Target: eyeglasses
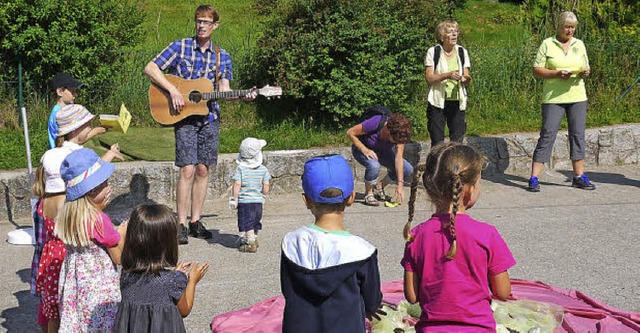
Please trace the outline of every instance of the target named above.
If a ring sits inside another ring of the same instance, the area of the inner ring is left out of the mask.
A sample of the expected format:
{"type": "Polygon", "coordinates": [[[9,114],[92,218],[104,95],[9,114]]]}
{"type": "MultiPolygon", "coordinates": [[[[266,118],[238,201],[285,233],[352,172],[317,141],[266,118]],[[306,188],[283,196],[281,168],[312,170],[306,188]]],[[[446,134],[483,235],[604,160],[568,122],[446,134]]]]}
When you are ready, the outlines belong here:
{"type": "Polygon", "coordinates": [[[203,20],[197,19],[196,22],[197,25],[210,26],[214,24],[214,21],[210,20],[203,20]]]}

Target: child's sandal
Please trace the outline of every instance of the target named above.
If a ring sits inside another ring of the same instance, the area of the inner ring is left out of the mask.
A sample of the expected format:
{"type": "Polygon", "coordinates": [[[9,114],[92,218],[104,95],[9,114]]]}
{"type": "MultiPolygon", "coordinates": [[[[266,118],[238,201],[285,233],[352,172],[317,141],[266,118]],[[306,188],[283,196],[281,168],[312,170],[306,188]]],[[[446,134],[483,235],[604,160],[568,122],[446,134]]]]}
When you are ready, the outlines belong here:
{"type": "Polygon", "coordinates": [[[379,206],[380,204],[380,203],[375,197],[373,194],[369,194],[364,197],[364,204],[370,206],[379,206]]]}

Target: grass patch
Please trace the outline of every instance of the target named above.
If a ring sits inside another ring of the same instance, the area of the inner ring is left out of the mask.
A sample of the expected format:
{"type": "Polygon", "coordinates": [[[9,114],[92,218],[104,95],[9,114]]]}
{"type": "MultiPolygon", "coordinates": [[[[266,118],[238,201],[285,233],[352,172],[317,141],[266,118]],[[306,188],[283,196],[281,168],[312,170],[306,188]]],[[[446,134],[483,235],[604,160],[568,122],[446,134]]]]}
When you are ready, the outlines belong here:
{"type": "Polygon", "coordinates": [[[84,145],[99,151],[105,151],[114,144],[118,143],[121,151],[128,159],[135,160],[162,161],[170,161],[175,159],[175,144],[173,128],[159,128],[161,127],[147,128],[135,127],[128,130],[126,134],[115,132],[108,132],[93,139],[90,145],[84,145]]]}

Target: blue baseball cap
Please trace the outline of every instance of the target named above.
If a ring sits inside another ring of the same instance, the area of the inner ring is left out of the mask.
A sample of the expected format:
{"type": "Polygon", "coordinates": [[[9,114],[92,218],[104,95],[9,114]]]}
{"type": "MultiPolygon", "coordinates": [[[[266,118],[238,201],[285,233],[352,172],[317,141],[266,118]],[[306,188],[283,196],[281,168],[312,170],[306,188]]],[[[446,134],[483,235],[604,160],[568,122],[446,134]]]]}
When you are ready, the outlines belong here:
{"type": "Polygon", "coordinates": [[[342,155],[325,155],[311,158],[305,163],[302,178],[302,185],[305,195],[315,202],[318,203],[332,204],[341,203],[353,193],[354,189],[354,180],[352,170],[348,163],[342,155]],[[330,198],[321,196],[322,191],[331,188],[342,190],[342,194],[338,196],[330,198]]]}
{"type": "Polygon", "coordinates": [[[78,199],[108,179],[115,169],[114,164],[102,160],[93,150],[86,148],[82,148],[71,153],[64,159],[60,168],[61,177],[66,185],[66,201],[72,201],[78,199]]]}

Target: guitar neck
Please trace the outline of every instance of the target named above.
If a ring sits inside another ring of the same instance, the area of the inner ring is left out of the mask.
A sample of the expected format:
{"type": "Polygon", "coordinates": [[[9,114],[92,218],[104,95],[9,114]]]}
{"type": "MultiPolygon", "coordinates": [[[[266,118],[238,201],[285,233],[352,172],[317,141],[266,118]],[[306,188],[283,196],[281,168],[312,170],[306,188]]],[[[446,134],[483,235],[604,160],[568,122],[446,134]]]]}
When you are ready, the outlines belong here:
{"type": "Polygon", "coordinates": [[[236,90],[220,92],[203,93],[202,96],[204,100],[208,100],[237,98],[240,97],[245,96],[251,93],[251,90],[247,89],[248,90],[236,90]]]}

